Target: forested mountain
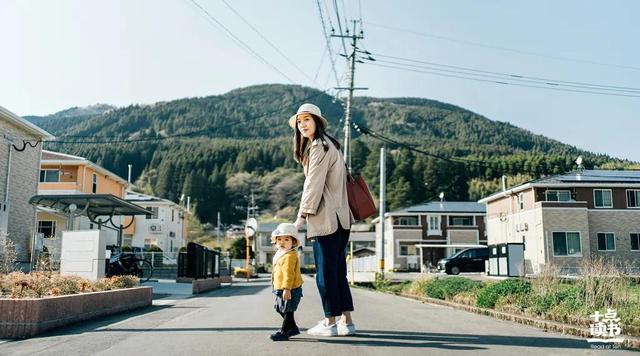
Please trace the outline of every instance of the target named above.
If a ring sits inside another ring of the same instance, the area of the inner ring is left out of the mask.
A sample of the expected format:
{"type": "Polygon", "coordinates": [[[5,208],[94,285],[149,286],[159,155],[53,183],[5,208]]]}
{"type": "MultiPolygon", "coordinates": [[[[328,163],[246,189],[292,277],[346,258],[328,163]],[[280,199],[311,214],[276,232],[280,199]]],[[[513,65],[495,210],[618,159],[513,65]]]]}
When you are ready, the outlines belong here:
{"type": "MultiPolygon", "coordinates": [[[[196,213],[202,221],[215,222],[216,211],[221,211],[224,223],[235,222],[246,216],[246,210],[241,211],[253,189],[261,212],[288,218],[294,216],[303,180],[301,169],[292,159],[291,132],[286,120],[304,102],[312,102],[321,107],[330,124],[329,132],[340,137],[343,106],[332,97],[312,88],[289,85],[261,85],[234,90],[222,95],[116,108],[101,105],[91,113],[74,107],[75,113],[27,118],[54,134],[64,143],[47,143],[44,148],[83,156],[126,178],[128,164],[132,164],[137,188],[175,201],[183,193],[191,196],[196,205],[196,213]]],[[[354,101],[354,122],[379,134],[446,160],[387,144],[390,153],[387,159],[388,204],[394,209],[432,199],[443,191],[447,200],[477,199],[497,189],[500,176],[506,174],[512,185],[538,176],[573,170],[576,156],[582,155],[588,168],[598,167],[619,168],[631,163],[587,152],[516,127],[510,124],[491,120],[459,107],[427,99],[357,97],[354,101]]],[[[378,189],[379,139],[353,132],[352,162],[354,173],[363,174],[375,195],[378,189]]]]}

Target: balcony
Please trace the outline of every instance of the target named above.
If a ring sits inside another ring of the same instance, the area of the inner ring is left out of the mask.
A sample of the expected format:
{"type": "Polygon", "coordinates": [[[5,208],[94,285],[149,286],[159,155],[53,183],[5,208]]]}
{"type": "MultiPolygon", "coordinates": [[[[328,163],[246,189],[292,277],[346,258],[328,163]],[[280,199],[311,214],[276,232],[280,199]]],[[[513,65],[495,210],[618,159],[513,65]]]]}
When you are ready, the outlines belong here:
{"type": "Polygon", "coordinates": [[[582,208],[587,209],[587,201],[540,201],[535,203],[535,208],[582,208]]]}

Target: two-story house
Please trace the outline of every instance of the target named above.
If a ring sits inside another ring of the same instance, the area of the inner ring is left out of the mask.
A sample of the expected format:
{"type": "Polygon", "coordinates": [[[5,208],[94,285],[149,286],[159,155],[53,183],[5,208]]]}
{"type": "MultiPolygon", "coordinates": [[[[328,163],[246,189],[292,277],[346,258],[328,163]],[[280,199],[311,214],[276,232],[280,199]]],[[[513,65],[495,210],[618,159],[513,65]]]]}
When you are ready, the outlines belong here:
{"type": "MultiPolygon", "coordinates": [[[[87,158],[51,151],[43,150],[40,165],[40,172],[38,190],[38,195],[77,194],[111,194],[124,200],[126,188],[130,185],[126,180],[86,159],[87,158]]],[[[68,217],[48,208],[39,207],[37,214],[37,232],[42,233],[45,238],[62,236],[61,231],[65,230],[67,223],[68,217]]],[[[90,230],[99,228],[85,216],[75,218],[74,227],[79,230],[90,230]]],[[[105,224],[101,228],[106,232],[108,244],[116,244],[118,232],[105,224]]],[[[113,220],[116,225],[128,225],[131,218],[115,216],[113,220]]]]}
{"type": "Polygon", "coordinates": [[[135,216],[135,222],[129,227],[124,230],[123,246],[130,246],[148,248],[154,245],[158,246],[165,252],[177,252],[181,247],[186,245],[188,233],[188,220],[189,214],[187,209],[171,201],[140,193],[130,192],[126,192],[125,200],[133,203],[153,212],[153,214],[144,216],[143,215],[135,216]]]}
{"type": "MultiPolygon", "coordinates": [[[[385,270],[420,270],[421,264],[428,266],[436,266],[438,260],[465,248],[486,245],[485,222],[485,206],[475,202],[436,201],[410,207],[385,214],[384,252],[385,270]]],[[[376,225],[376,245],[379,251],[381,244],[381,226],[379,217],[373,220],[376,225]]]]}
{"type": "Polygon", "coordinates": [[[489,245],[509,243],[524,243],[524,267],[527,274],[538,274],[546,264],[553,264],[566,273],[578,272],[583,261],[592,257],[603,257],[613,262],[625,271],[638,273],[640,260],[640,171],[583,170],[539,179],[494,194],[480,200],[487,207],[488,237],[489,245]]]}
{"type": "Polygon", "coordinates": [[[0,233],[9,237],[15,244],[19,263],[26,268],[30,260],[30,248],[36,225],[36,208],[29,203],[29,198],[37,194],[40,159],[43,140],[53,140],[53,136],[47,132],[6,109],[0,106],[0,229],[0,233]]]}

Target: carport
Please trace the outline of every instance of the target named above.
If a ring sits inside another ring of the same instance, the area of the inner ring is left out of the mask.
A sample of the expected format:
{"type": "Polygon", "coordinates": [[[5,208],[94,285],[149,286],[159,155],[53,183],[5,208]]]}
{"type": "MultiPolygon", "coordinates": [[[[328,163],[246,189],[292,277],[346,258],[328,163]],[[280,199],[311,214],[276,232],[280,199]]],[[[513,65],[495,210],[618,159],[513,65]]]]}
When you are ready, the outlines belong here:
{"type": "Polygon", "coordinates": [[[436,244],[434,243],[430,244],[416,244],[414,247],[419,248],[420,254],[420,272],[424,274],[423,252],[423,248],[470,248],[487,247],[486,245],[472,244],[436,244]]]}
{"type": "Polygon", "coordinates": [[[135,219],[132,219],[126,226],[121,224],[114,224],[113,218],[117,216],[151,215],[152,212],[132,203],[117,197],[111,194],[63,194],[59,195],[37,195],[32,197],[29,201],[30,204],[40,207],[52,209],[62,214],[67,216],[67,231],[74,231],[74,219],[80,216],[87,216],[92,223],[97,224],[99,229],[105,225],[110,228],[114,228],[118,233],[117,245],[121,247],[122,241],[123,230],[132,225],[135,219]]]}

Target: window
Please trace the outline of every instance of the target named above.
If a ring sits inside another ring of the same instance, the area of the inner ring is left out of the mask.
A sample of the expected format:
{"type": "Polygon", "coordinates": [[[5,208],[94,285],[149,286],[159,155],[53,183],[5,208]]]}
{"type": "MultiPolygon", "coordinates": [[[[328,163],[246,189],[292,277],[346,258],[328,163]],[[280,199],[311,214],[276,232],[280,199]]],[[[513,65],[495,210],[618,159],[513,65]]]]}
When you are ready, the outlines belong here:
{"type": "Polygon", "coordinates": [[[60,180],[60,171],[58,170],[48,170],[42,169],[44,170],[40,170],[40,182],[59,182],[60,180]]]}
{"type": "Polygon", "coordinates": [[[553,246],[554,256],[581,256],[581,245],[580,232],[553,232],[553,246]]]}
{"type": "Polygon", "coordinates": [[[93,173],[92,180],[92,193],[97,193],[97,174],[95,173],[93,173]]]}
{"type": "Polygon", "coordinates": [[[517,199],[519,210],[524,210],[524,195],[525,194],[521,193],[519,195],[518,193],[517,199]]]}
{"type": "Polygon", "coordinates": [[[173,209],[171,209],[171,221],[174,222],[175,214],[175,210],[173,209]]]}
{"type": "Polygon", "coordinates": [[[609,189],[594,189],[594,206],[597,208],[612,208],[612,191],[609,189]]]}
{"type": "Polygon", "coordinates": [[[473,226],[474,224],[474,220],[472,216],[468,216],[460,217],[450,216],[449,219],[449,226],[473,226]]]}
{"type": "Polygon", "coordinates": [[[598,250],[601,251],[615,251],[615,234],[613,233],[597,233],[598,245],[598,250]]]}
{"type": "Polygon", "coordinates": [[[157,240],[155,239],[144,239],[144,246],[147,250],[148,249],[155,245],[156,247],[157,245],[157,240]]]}
{"type": "Polygon", "coordinates": [[[159,209],[158,207],[146,207],[145,209],[152,211],[152,214],[150,215],[146,215],[146,219],[158,219],[159,209]]]}
{"type": "Polygon", "coordinates": [[[441,230],[439,216],[429,216],[428,229],[436,231],[441,230]]]}
{"type": "Polygon", "coordinates": [[[418,219],[418,217],[399,217],[394,219],[394,225],[407,226],[419,226],[418,219]]]}
{"type": "Polygon", "coordinates": [[[640,233],[631,233],[630,236],[631,250],[636,251],[640,251],[640,233]]]}
{"type": "Polygon", "coordinates": [[[51,238],[55,237],[56,227],[56,222],[54,221],[38,221],[38,233],[42,233],[43,234],[45,238],[51,238]]]}
{"type": "Polygon", "coordinates": [[[627,207],[632,208],[640,208],[640,190],[627,190],[627,207]]]}
{"type": "Polygon", "coordinates": [[[400,247],[400,251],[399,255],[401,256],[416,255],[417,253],[416,246],[415,248],[414,243],[409,243],[411,244],[400,244],[399,249],[400,247]]]}
{"type": "Polygon", "coordinates": [[[568,190],[547,190],[546,193],[546,201],[571,201],[571,192],[568,190]]]}

